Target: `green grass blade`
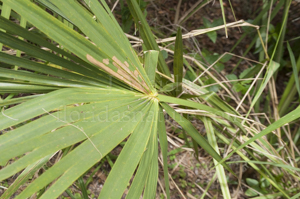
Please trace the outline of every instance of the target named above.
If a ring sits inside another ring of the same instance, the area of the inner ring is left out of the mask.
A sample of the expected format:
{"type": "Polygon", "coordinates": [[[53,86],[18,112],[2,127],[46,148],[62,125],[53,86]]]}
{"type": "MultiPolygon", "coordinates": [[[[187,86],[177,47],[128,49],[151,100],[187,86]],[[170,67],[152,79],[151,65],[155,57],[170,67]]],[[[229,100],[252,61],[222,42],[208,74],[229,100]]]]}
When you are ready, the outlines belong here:
{"type": "Polygon", "coordinates": [[[225,27],[225,33],[227,39],[228,37],[228,35],[226,23],[226,18],[224,8],[223,0],[220,0],[220,4],[222,13],[223,20],[225,27]]]}
{"type": "Polygon", "coordinates": [[[181,85],[183,77],[183,48],[182,37],[182,33],[181,28],[178,28],[176,37],[174,55],[174,60],[173,64],[174,76],[175,83],[179,83],[177,84],[179,85],[175,91],[176,96],[178,96],[182,91],[182,85],[181,85]]]}
{"type": "Polygon", "coordinates": [[[5,191],[1,197],[1,199],[8,199],[17,191],[19,187],[25,183],[41,168],[54,154],[51,154],[47,156],[28,166],[17,178],[9,188],[5,191]]]}
{"type": "Polygon", "coordinates": [[[228,120],[233,123],[239,127],[241,131],[246,132],[246,131],[242,125],[240,119],[227,115],[227,113],[214,108],[209,107],[205,105],[191,101],[181,99],[167,96],[162,95],[158,95],[158,99],[163,102],[165,102],[177,104],[184,106],[191,107],[199,110],[203,110],[208,112],[222,117],[228,120]]]}
{"type": "MultiPolygon", "coordinates": [[[[160,51],[149,26],[139,6],[136,1],[137,0],[127,0],[127,3],[131,13],[136,23],[137,24],[138,24],[139,31],[143,40],[145,46],[147,50],[155,50],[160,52],[160,51]]],[[[159,61],[158,70],[166,75],[170,77],[172,75],[171,74],[167,66],[163,57],[162,53],[160,53],[159,56],[159,61]]]]}
{"type": "Polygon", "coordinates": [[[289,42],[287,42],[287,46],[290,57],[293,70],[294,77],[296,86],[299,96],[300,98],[300,88],[299,79],[297,67],[295,57],[293,52],[289,44],[289,42]]]}
{"type": "Polygon", "coordinates": [[[227,157],[223,159],[220,163],[223,162],[230,157],[237,151],[243,148],[249,144],[275,130],[278,128],[279,128],[286,124],[299,118],[300,118],[300,107],[298,107],[298,108],[291,112],[286,115],[280,119],[276,121],[259,133],[255,135],[250,139],[241,145],[227,156],[227,157]]]}
{"type": "Polygon", "coordinates": [[[300,193],[299,193],[295,195],[290,199],[296,199],[300,197],[300,193]]]}
{"type": "Polygon", "coordinates": [[[29,100],[33,99],[37,97],[42,96],[41,94],[35,94],[37,95],[32,95],[28,96],[15,98],[11,99],[6,99],[2,101],[0,101],[0,107],[3,106],[11,105],[16,104],[17,104],[28,101],[29,100]]]}
{"type": "MultiPolygon", "coordinates": [[[[290,110],[288,110],[292,101],[293,101],[296,94],[297,94],[297,90],[295,86],[295,75],[292,75],[289,80],[287,85],[281,98],[278,107],[279,111],[279,115],[281,115],[281,116],[288,112],[290,110]]],[[[300,69],[300,56],[299,56],[296,67],[298,72],[300,69]]]]}
{"type": "MultiPolygon", "coordinates": [[[[186,119],[165,103],[161,103],[161,105],[165,110],[174,120],[180,124],[185,131],[199,144],[203,149],[215,159],[219,162],[223,159],[220,156],[212,147],[203,136],[201,136],[197,130],[195,128],[190,122],[190,121],[186,119]]],[[[225,167],[225,168],[231,172],[233,171],[227,166],[229,165],[224,164],[224,160],[222,165],[225,167]]]]}
{"type": "MultiPolygon", "coordinates": [[[[218,164],[218,163],[214,158],[214,164],[217,165],[216,168],[217,174],[220,184],[223,195],[223,198],[228,199],[230,199],[231,198],[230,193],[228,186],[226,177],[225,172],[223,166],[218,164]]],[[[209,144],[211,145],[218,154],[220,154],[218,144],[217,146],[217,141],[215,136],[214,129],[212,125],[212,123],[209,118],[203,117],[202,118],[203,122],[205,126],[207,132],[207,136],[209,144]]]]}
{"type": "MultiPolygon", "coordinates": [[[[269,162],[257,161],[249,160],[249,162],[254,163],[254,164],[267,165],[271,165],[277,167],[284,168],[294,171],[300,172],[300,168],[297,168],[293,166],[284,164],[275,163],[269,162]]],[[[235,163],[244,163],[248,162],[248,161],[235,161],[233,162],[228,162],[228,164],[235,163]]],[[[296,176],[298,179],[300,178],[296,176]]]]}
{"type": "Polygon", "coordinates": [[[286,0],[285,3],[283,12],[282,17],[281,27],[280,31],[279,36],[276,42],[276,47],[274,51],[275,51],[274,57],[274,61],[278,62],[278,63],[282,60],[284,48],[284,44],[285,36],[287,28],[287,21],[290,7],[292,0],[286,0]]]}
{"type": "Polygon", "coordinates": [[[252,108],[260,97],[260,96],[267,85],[267,84],[275,72],[276,72],[280,65],[279,63],[272,61],[271,61],[268,67],[268,69],[263,82],[260,86],[254,97],[250,106],[249,111],[247,115],[249,114],[252,108]]]}
{"type": "MultiPolygon", "coordinates": [[[[244,155],[242,151],[236,149],[241,145],[235,142],[231,143],[233,142],[230,140],[222,134],[217,131],[216,132],[217,136],[228,145],[231,145],[231,148],[236,151],[237,154],[243,159],[247,162],[249,162],[249,165],[254,169],[262,176],[270,182],[275,188],[279,190],[282,194],[287,196],[287,195],[282,187],[276,181],[271,179],[267,174],[267,172],[264,172],[261,168],[257,166],[253,163],[251,161],[246,155],[244,155]]],[[[249,154],[251,154],[250,152],[249,154]]]]}
{"type": "MultiPolygon", "coordinates": [[[[278,58],[279,57],[281,57],[281,55],[276,55],[276,53],[280,52],[281,50],[281,49],[278,50],[277,48],[280,43],[281,43],[283,38],[284,38],[285,29],[284,27],[286,26],[282,25],[278,37],[280,38],[282,38],[277,40],[271,57],[268,65],[266,74],[265,74],[263,82],[260,86],[258,91],[256,93],[254,99],[253,99],[246,117],[249,115],[252,108],[260,97],[260,96],[263,91],[269,80],[280,66],[278,62],[281,60],[275,59],[277,61],[274,61],[275,54],[278,58]]],[[[285,22],[287,19],[287,13],[285,13],[284,16],[283,20],[283,24],[285,24],[285,22]]],[[[286,6],[289,7],[291,3],[291,1],[286,1],[286,6]]],[[[280,49],[282,46],[279,46],[280,49]]]]}
{"type": "Polygon", "coordinates": [[[83,179],[82,175],[78,180],[79,187],[82,193],[82,199],[89,199],[87,191],[87,189],[83,180],[83,179]]]}

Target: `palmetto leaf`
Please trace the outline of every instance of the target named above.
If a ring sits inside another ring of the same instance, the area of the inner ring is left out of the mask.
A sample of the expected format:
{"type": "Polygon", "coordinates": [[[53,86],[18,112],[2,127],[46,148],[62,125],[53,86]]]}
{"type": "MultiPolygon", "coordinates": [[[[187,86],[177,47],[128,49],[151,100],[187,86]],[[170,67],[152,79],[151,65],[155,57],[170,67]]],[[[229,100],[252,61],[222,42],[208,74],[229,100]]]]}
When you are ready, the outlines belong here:
{"type": "MultiPolygon", "coordinates": [[[[112,169],[100,194],[99,198],[120,198],[124,192],[132,176],[137,168],[134,180],[129,189],[127,198],[138,198],[143,192],[144,198],[154,198],[158,175],[158,152],[157,131],[163,128],[162,122],[157,119],[163,117],[162,112],[154,85],[154,81],[158,52],[152,51],[145,61],[145,69],[104,1],[92,0],[85,1],[88,9],[77,1],[71,0],[55,0],[41,1],[49,4],[53,10],[66,18],[79,29],[81,33],[74,30],[41,8],[36,3],[29,0],[1,0],[44,34],[47,38],[24,29],[4,18],[0,18],[0,27],[7,32],[0,32],[0,42],[12,48],[26,53],[30,58],[20,58],[0,52],[0,61],[10,65],[16,65],[22,68],[16,71],[0,67],[0,88],[2,92],[23,93],[34,93],[30,96],[1,102],[0,106],[22,103],[2,111],[0,118],[0,130],[6,130],[12,126],[12,129],[0,136],[0,164],[5,165],[11,158],[20,157],[0,170],[0,180],[4,180],[41,160],[59,151],[71,146],[77,146],[50,168],[31,183],[16,197],[21,199],[29,197],[46,186],[48,190],[39,198],[56,198],[75,181],[123,141],[128,138],[127,142],[112,169]],[[64,50],[58,48],[56,44],[63,46],[64,50]],[[22,37],[23,41],[14,35],[22,37]],[[91,16],[91,11],[95,16],[91,16]]],[[[196,135],[197,131],[193,130],[192,134],[196,136],[199,143],[217,160],[221,159],[205,139],[196,135]]],[[[163,141],[164,163],[166,163],[166,147],[165,130],[159,134],[163,141]]],[[[183,128],[192,129],[190,123],[183,128]]],[[[159,97],[168,102],[169,98],[159,97]]]]}

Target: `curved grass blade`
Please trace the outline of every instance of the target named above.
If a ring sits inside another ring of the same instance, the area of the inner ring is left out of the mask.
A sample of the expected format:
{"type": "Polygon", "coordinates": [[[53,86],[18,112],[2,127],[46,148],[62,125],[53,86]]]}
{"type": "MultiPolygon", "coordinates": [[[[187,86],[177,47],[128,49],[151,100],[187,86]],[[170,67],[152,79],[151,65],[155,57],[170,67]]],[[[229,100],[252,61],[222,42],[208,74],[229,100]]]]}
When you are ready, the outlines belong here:
{"type": "MultiPolygon", "coordinates": [[[[192,124],[191,124],[189,120],[186,119],[165,103],[161,103],[161,105],[172,118],[182,126],[182,127],[195,141],[208,153],[216,160],[219,162],[223,159],[220,156],[212,147],[207,141],[204,137],[202,137],[192,124]]],[[[234,175],[235,175],[231,169],[223,161],[222,164],[224,167],[234,175]]]]}
{"type": "MultiPolygon", "coordinates": [[[[238,147],[225,158],[221,161],[218,163],[220,164],[227,160],[230,157],[236,152],[251,143],[258,139],[279,128],[287,123],[288,123],[299,118],[300,118],[300,107],[298,107],[298,108],[288,114],[270,125],[262,131],[259,133],[255,135],[250,139],[238,147]]],[[[288,197],[288,195],[284,192],[282,193],[286,194],[284,195],[288,197]]]]}
{"type": "Polygon", "coordinates": [[[9,188],[5,191],[1,197],[1,199],[9,199],[17,190],[20,186],[24,184],[49,160],[54,154],[51,154],[47,156],[28,166],[17,178],[9,188]]]}
{"type": "MultiPolygon", "coordinates": [[[[257,171],[260,175],[266,179],[277,189],[283,194],[287,195],[284,190],[283,187],[279,186],[281,185],[277,183],[275,179],[272,179],[272,175],[268,175],[267,173],[269,173],[264,171],[259,167],[257,166],[253,163],[251,161],[246,155],[244,155],[242,151],[238,150],[236,151],[239,156],[247,162],[248,162],[251,167],[257,171]]],[[[234,151],[235,150],[240,146],[240,143],[233,142],[227,138],[222,134],[217,131],[215,132],[217,135],[217,136],[228,145],[231,145],[231,147],[234,151]]]]}
{"type": "Polygon", "coordinates": [[[246,132],[246,131],[242,125],[240,119],[235,118],[237,117],[232,117],[227,114],[227,113],[211,107],[198,103],[191,101],[181,99],[167,96],[162,95],[158,95],[158,99],[163,102],[165,102],[177,104],[184,106],[191,107],[197,109],[206,111],[222,117],[228,120],[233,123],[240,128],[241,131],[246,132]]]}
{"type": "Polygon", "coordinates": [[[48,9],[58,14],[62,17],[69,21],[71,23],[72,23],[57,7],[48,0],[34,0],[36,1],[47,7],[48,9]]]}
{"type": "Polygon", "coordinates": [[[6,99],[2,101],[0,101],[0,107],[2,106],[6,106],[10,105],[17,104],[28,101],[29,100],[34,99],[34,98],[42,96],[44,94],[35,94],[37,95],[32,95],[28,96],[15,98],[11,99],[7,100],[9,99],[6,99]]]}
{"type": "MultiPolygon", "coordinates": [[[[127,3],[131,13],[134,19],[136,24],[139,24],[139,31],[142,39],[147,50],[155,50],[160,52],[160,51],[149,26],[139,6],[135,0],[127,0],[127,3]]],[[[158,70],[166,75],[170,77],[172,75],[171,74],[167,66],[163,57],[162,53],[159,54],[159,59],[158,70]]]]}
{"type": "MultiPolygon", "coordinates": [[[[223,195],[223,198],[227,199],[231,199],[230,192],[228,186],[226,177],[224,169],[222,166],[223,165],[218,165],[218,163],[214,158],[214,164],[217,165],[216,168],[217,174],[220,184],[223,195]]],[[[203,117],[202,116],[202,120],[205,126],[205,128],[207,132],[207,136],[209,144],[211,145],[218,154],[220,154],[215,135],[211,120],[209,118],[203,117]]]]}

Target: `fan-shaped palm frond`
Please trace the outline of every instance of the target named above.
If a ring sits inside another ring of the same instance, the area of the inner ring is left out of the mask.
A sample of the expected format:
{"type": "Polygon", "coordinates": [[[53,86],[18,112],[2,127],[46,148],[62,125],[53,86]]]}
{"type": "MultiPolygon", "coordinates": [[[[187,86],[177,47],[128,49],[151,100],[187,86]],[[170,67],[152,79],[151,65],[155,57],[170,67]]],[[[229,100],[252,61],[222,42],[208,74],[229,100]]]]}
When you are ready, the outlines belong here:
{"type": "MultiPolygon", "coordinates": [[[[7,47],[23,52],[26,56],[19,57],[5,52],[0,52],[0,91],[7,93],[31,93],[27,96],[1,101],[0,129],[7,132],[0,136],[0,164],[5,166],[0,172],[0,180],[6,179],[23,170],[23,172],[0,198],[8,198],[36,171],[60,150],[66,152],[63,157],[27,186],[16,198],[27,198],[47,186],[47,189],[40,198],[56,198],[66,190],[70,185],[102,159],[125,139],[126,143],[115,163],[101,191],[99,198],[121,198],[135,172],[134,178],[126,198],[138,198],[143,194],[144,198],[155,198],[158,174],[158,137],[163,153],[165,175],[167,142],[163,114],[163,109],[183,127],[196,143],[205,149],[221,165],[217,165],[224,178],[224,168],[231,171],[213,147],[197,131],[190,121],[175,111],[168,103],[178,104],[182,106],[205,111],[215,121],[229,128],[238,127],[243,133],[248,132],[234,110],[214,94],[209,99],[216,109],[203,104],[158,94],[155,87],[156,69],[157,64],[158,70],[165,73],[167,79],[171,76],[164,62],[149,28],[142,23],[141,34],[144,38],[146,48],[153,51],[145,51],[143,64],[130,44],[105,2],[96,0],[39,0],[35,1],[25,0],[2,0],[0,1],[16,15],[26,19],[31,29],[22,27],[2,16],[0,18],[0,42],[7,47]],[[12,66],[18,66],[20,70],[15,70],[12,66]],[[13,162],[9,161],[17,157],[13,162]],[[3,108],[10,105],[8,109],[3,108]]],[[[180,76],[175,83],[196,85],[181,78],[182,58],[178,60],[177,72],[180,76]]],[[[137,8],[135,1],[128,1],[129,9],[137,9],[133,14],[136,19],[141,18],[141,13],[137,8]]],[[[287,122],[299,117],[299,113],[292,113],[291,120],[285,118],[277,123],[287,122]]],[[[256,136],[257,140],[275,128],[271,127],[256,136]]],[[[246,145],[239,146],[236,141],[232,145],[237,151],[246,145]]],[[[178,56],[182,56],[181,45],[177,45],[178,56]]],[[[205,120],[208,127],[212,128],[211,120],[205,120]]],[[[271,178],[271,184],[281,190],[271,178]]],[[[167,176],[164,184],[168,187],[167,176]]],[[[209,137],[210,142],[213,143],[213,137],[209,137]]]]}
{"type": "MultiPolygon", "coordinates": [[[[128,195],[141,195],[144,189],[144,195],[153,198],[155,193],[158,171],[157,155],[158,151],[157,134],[159,103],[154,85],[154,73],[158,57],[155,51],[146,55],[150,61],[146,60],[145,65],[149,77],[134,51],[105,3],[101,4],[95,0],[85,2],[96,17],[91,16],[86,7],[76,1],[61,1],[57,0],[45,1],[51,4],[52,8],[72,22],[82,33],[77,32],[44,10],[32,1],[16,0],[5,0],[1,2],[8,5],[17,13],[26,19],[41,32],[31,32],[2,17],[0,27],[5,31],[0,33],[0,42],[9,47],[20,50],[30,56],[31,60],[24,57],[17,57],[1,52],[0,57],[1,61],[7,64],[18,66],[27,70],[12,70],[5,68],[1,68],[1,86],[5,92],[42,93],[50,93],[43,95],[34,95],[3,103],[2,105],[25,102],[2,112],[1,119],[1,129],[6,129],[14,125],[14,129],[1,136],[0,145],[1,156],[0,161],[3,165],[13,157],[21,157],[0,171],[0,179],[5,179],[33,164],[54,154],[58,151],[75,144],[79,145],[43,174],[29,185],[17,198],[27,198],[52,182],[51,186],[40,198],[56,198],[78,178],[99,161],[122,141],[129,136],[128,140],[117,160],[100,194],[100,198],[120,198],[136,168],[140,165],[128,195]],[[15,37],[14,35],[24,38],[24,40],[15,37]]],[[[220,156],[207,144],[212,155],[220,161],[220,156]]],[[[1,198],[7,198],[13,193],[9,190],[1,198]]],[[[206,143],[205,139],[200,137],[201,142],[206,143]]]]}

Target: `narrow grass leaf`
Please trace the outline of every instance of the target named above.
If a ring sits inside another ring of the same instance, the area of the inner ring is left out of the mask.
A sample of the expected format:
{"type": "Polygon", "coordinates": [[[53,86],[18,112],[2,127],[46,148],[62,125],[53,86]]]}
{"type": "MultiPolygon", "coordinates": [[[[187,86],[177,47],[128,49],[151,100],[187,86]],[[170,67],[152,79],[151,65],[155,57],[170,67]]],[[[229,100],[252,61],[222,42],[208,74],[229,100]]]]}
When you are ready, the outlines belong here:
{"type": "Polygon", "coordinates": [[[220,116],[228,120],[233,123],[239,127],[241,131],[246,132],[245,128],[242,125],[240,119],[237,119],[239,118],[229,116],[227,113],[214,108],[212,108],[203,104],[198,103],[191,101],[186,100],[172,97],[162,95],[158,95],[158,99],[163,102],[165,102],[177,104],[184,106],[190,107],[201,110],[207,111],[208,113],[212,113],[216,115],[220,116]]]}
{"type": "Polygon", "coordinates": [[[300,118],[300,105],[298,108],[291,112],[286,115],[273,123],[259,133],[255,135],[250,139],[238,147],[219,163],[221,163],[225,161],[234,154],[234,153],[248,145],[258,139],[279,128],[286,124],[299,118],[300,118]]]}
{"type": "Polygon", "coordinates": [[[223,20],[225,27],[225,33],[227,39],[228,37],[228,35],[226,23],[226,18],[224,8],[223,0],[220,0],[220,4],[222,13],[223,20]]]}
{"type": "MultiPolygon", "coordinates": [[[[231,198],[229,188],[227,182],[226,175],[223,166],[218,164],[218,163],[214,158],[214,164],[219,166],[216,166],[217,175],[219,180],[223,196],[223,198],[228,199],[230,199],[231,198]]],[[[212,123],[209,118],[203,117],[202,118],[202,122],[203,120],[206,129],[208,141],[209,143],[214,149],[218,154],[220,154],[219,149],[212,124],[212,123]]]]}
{"type": "Polygon", "coordinates": [[[181,85],[183,77],[183,48],[182,37],[182,33],[181,28],[178,28],[176,37],[174,55],[173,69],[174,71],[174,82],[178,84],[178,88],[175,91],[176,96],[178,96],[182,91],[182,85],[181,85]]]}
{"type": "Polygon", "coordinates": [[[37,171],[55,154],[51,154],[47,156],[28,166],[17,178],[3,194],[1,197],[1,199],[8,199],[18,190],[21,185],[24,185],[37,171]]]}
{"type": "Polygon", "coordinates": [[[289,44],[289,42],[287,42],[287,46],[290,57],[293,70],[294,77],[296,86],[298,92],[299,98],[300,96],[300,86],[298,72],[295,58],[294,54],[289,44]]]}
{"type": "Polygon", "coordinates": [[[60,11],[62,10],[60,10],[52,3],[48,0],[35,0],[37,1],[41,4],[48,8],[50,10],[58,14],[62,17],[66,19],[70,22],[72,22],[60,11]]]}
{"type": "MultiPolygon", "coordinates": [[[[137,0],[127,0],[127,3],[131,13],[135,21],[135,22],[138,26],[141,37],[147,50],[156,50],[160,52],[160,50],[155,40],[152,32],[137,2],[135,1],[137,0]]],[[[163,57],[162,53],[160,53],[159,56],[159,61],[158,70],[166,75],[170,77],[171,75],[170,71],[167,66],[163,57]]]]}
{"type": "Polygon", "coordinates": [[[260,86],[253,99],[248,112],[247,114],[248,116],[252,108],[260,97],[263,91],[267,85],[267,84],[273,75],[277,70],[279,68],[280,64],[274,61],[271,61],[269,64],[267,72],[265,76],[264,80],[260,86]]]}
{"type": "Polygon", "coordinates": [[[82,193],[82,199],[89,199],[88,192],[87,194],[87,189],[83,180],[83,179],[82,175],[81,177],[79,177],[78,181],[79,187],[82,193]]]}
{"type": "MultiPolygon", "coordinates": [[[[185,131],[198,143],[201,147],[215,159],[219,162],[223,159],[220,156],[212,147],[207,141],[195,128],[191,123],[191,122],[182,116],[173,109],[168,105],[165,103],[161,103],[161,105],[165,110],[174,120],[180,124],[185,131]]],[[[222,161],[223,164],[222,164],[225,168],[231,172],[233,171],[223,162],[222,161]]]]}
{"type": "Polygon", "coordinates": [[[32,95],[28,96],[15,98],[7,100],[6,99],[2,101],[0,101],[0,107],[2,106],[6,106],[10,105],[17,104],[28,101],[29,100],[34,99],[34,98],[42,96],[44,94],[35,94],[37,95],[32,95]]]}
{"type": "MultiPolygon", "coordinates": [[[[283,195],[288,196],[285,192],[284,188],[277,183],[279,182],[275,182],[277,181],[270,178],[272,177],[267,174],[268,172],[263,171],[260,167],[257,166],[253,163],[251,161],[246,155],[244,155],[242,151],[236,149],[240,146],[240,143],[233,142],[222,134],[217,131],[215,131],[216,134],[222,141],[228,145],[231,145],[231,148],[236,151],[237,154],[243,159],[247,162],[248,162],[251,167],[255,170],[263,177],[269,181],[274,187],[280,191],[283,195]]],[[[252,153],[247,153],[250,154],[252,153]]]]}

